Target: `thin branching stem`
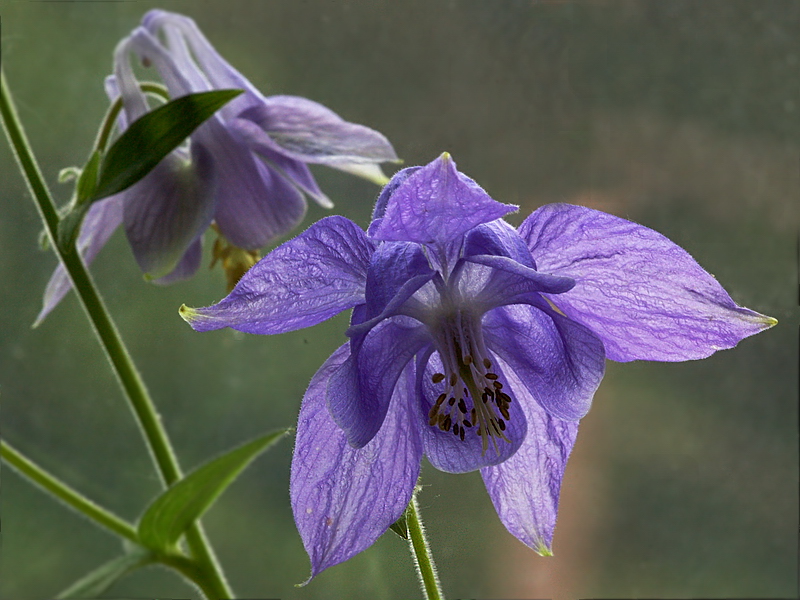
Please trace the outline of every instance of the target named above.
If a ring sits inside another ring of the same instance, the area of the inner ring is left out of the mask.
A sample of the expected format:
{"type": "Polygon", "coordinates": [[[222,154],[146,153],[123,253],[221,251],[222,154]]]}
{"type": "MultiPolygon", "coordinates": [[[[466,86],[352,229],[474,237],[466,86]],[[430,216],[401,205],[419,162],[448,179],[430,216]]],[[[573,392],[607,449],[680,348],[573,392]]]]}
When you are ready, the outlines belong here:
{"type": "MultiPolygon", "coordinates": [[[[18,117],[4,74],[0,69],[0,117],[10,144],[43,222],[52,247],[65,268],[82,305],[103,348],[139,426],[149,451],[164,485],[169,486],[181,479],[182,472],[160,417],[141,377],[75,246],[63,249],[58,242],[58,212],[18,117]]],[[[198,521],[186,533],[187,544],[193,556],[208,572],[214,583],[213,599],[232,598],[233,594],[198,521]]]]}

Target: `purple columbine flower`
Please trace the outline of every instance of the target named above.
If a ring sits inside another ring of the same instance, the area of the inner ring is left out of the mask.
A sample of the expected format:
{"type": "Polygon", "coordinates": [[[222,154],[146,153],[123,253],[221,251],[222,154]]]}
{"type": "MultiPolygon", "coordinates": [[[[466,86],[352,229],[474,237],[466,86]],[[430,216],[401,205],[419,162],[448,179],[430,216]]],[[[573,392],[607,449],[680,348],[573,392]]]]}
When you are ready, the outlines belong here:
{"type": "Polygon", "coordinates": [[[401,515],[411,497],[424,455],[437,468],[455,474],[479,469],[502,522],[513,535],[541,554],[550,554],[562,474],[577,433],[579,419],[585,415],[603,375],[605,359],[678,361],[702,358],[773,325],[777,321],[736,305],[722,287],[681,248],[646,227],[592,209],[564,204],[547,205],[532,213],[517,230],[501,218],[517,208],[494,201],[445,154],[425,167],[408,168],[396,174],[380,195],[367,233],[342,216],[327,217],[262,259],[219,304],[202,309],[181,308],[181,314],[198,332],[227,327],[250,333],[275,334],[314,325],[346,309],[353,309],[348,339],[314,375],[301,406],[291,473],[291,500],[295,518],[315,575],[369,547],[401,515]]]}
{"type": "MultiPolygon", "coordinates": [[[[150,109],[131,67],[132,55],[156,69],[172,97],[217,89],[243,89],[245,93],[225,106],[192,134],[189,144],[172,152],[149,175],[126,191],[94,204],[82,227],[78,245],[86,262],[91,262],[116,228],[122,223],[137,262],[147,278],[159,283],[168,283],[192,276],[201,261],[201,237],[212,222],[226,242],[220,252],[224,261],[233,248],[247,256],[298,225],[307,210],[304,195],[331,209],[332,203],[319,188],[307,164],[324,164],[383,184],[386,180],[378,164],[398,159],[391,145],[383,135],[367,127],[347,122],[322,105],[301,97],[285,96],[265,97],[218,54],[190,18],[161,10],[152,10],[145,15],[142,23],[115,49],[114,74],[106,79],[106,91],[112,100],[122,96],[124,109],[118,121],[120,131],[150,109]]],[[[49,281],[38,323],[42,320],[72,287],[61,266],[49,281]]]]}

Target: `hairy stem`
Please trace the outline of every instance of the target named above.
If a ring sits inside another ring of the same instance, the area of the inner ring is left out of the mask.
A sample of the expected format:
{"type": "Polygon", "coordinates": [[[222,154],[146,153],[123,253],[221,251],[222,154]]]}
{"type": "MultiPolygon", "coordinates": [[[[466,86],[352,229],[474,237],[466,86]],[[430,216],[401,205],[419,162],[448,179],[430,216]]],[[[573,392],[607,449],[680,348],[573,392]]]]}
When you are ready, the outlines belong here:
{"type": "Polygon", "coordinates": [[[432,557],[422,522],[419,516],[419,509],[415,491],[406,511],[406,519],[409,536],[409,543],[426,600],[443,600],[443,596],[438,578],[436,567],[432,557]]]}

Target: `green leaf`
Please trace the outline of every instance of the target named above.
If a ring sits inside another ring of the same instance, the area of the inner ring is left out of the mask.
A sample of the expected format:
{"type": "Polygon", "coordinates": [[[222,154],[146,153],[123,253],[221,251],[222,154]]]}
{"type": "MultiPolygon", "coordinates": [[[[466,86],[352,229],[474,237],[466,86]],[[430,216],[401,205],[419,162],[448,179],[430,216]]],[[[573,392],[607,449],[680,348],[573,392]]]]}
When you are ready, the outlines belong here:
{"type": "Polygon", "coordinates": [[[405,540],[409,540],[408,525],[407,527],[406,515],[405,510],[401,517],[394,523],[389,528],[400,537],[405,540]]]}
{"type": "Polygon", "coordinates": [[[94,201],[121,192],[137,182],[150,172],[160,161],[183,142],[193,131],[233,98],[241,94],[243,90],[217,90],[186,95],[171,101],[147,113],[132,123],[107,151],[101,165],[99,180],[90,200],[94,201]]]}
{"type": "Polygon", "coordinates": [[[76,201],[79,206],[91,198],[96,188],[98,181],[98,174],[101,158],[101,152],[95,149],[78,177],[76,185],[76,201]]]}
{"type": "Polygon", "coordinates": [[[89,200],[94,193],[97,185],[98,173],[102,153],[95,149],[82,170],[76,170],[77,177],[73,199],[69,206],[65,216],[59,221],[57,234],[59,247],[67,253],[74,247],[80,231],[81,224],[90,206],[89,200]]]}
{"type": "Polygon", "coordinates": [[[103,593],[114,583],[122,577],[134,570],[154,562],[154,557],[148,552],[138,548],[138,550],[118,557],[102,565],[73,584],[59,594],[56,599],[83,598],[89,598],[96,597],[103,593]]]}
{"type": "Polygon", "coordinates": [[[272,432],[230,451],[200,467],[173,485],[153,501],[142,516],[138,528],[139,536],[142,544],[157,551],[167,553],[172,549],[182,535],[214,502],[254,458],[292,430],[291,428],[272,432]]]}

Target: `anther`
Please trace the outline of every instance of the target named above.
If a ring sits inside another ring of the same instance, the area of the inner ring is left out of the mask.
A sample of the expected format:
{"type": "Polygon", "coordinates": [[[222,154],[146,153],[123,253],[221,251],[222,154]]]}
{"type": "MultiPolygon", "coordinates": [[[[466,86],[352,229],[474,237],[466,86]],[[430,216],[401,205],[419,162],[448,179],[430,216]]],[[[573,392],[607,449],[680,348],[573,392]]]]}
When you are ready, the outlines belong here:
{"type": "Polygon", "coordinates": [[[455,373],[451,373],[449,380],[450,387],[451,386],[455,386],[456,383],[458,378],[457,379],[457,375],[455,373]]]}
{"type": "Polygon", "coordinates": [[[511,397],[506,394],[502,392],[498,394],[498,397],[505,403],[509,405],[512,401],[511,397]]]}
{"type": "Polygon", "coordinates": [[[483,364],[486,369],[490,369],[492,367],[492,363],[491,362],[488,358],[484,358],[483,360],[483,364]]]}
{"type": "Polygon", "coordinates": [[[432,426],[436,426],[438,421],[438,415],[437,413],[433,413],[433,414],[429,419],[429,425],[432,426]]]}
{"type": "Polygon", "coordinates": [[[500,418],[497,422],[498,425],[501,431],[505,431],[506,427],[506,426],[505,422],[501,419],[500,418]]]}
{"type": "Polygon", "coordinates": [[[463,427],[459,429],[459,436],[462,442],[465,438],[465,431],[463,427]]]}
{"type": "Polygon", "coordinates": [[[438,406],[434,405],[435,406],[432,406],[429,412],[429,419],[432,419],[437,415],[438,411],[438,406]]]}
{"type": "Polygon", "coordinates": [[[468,420],[464,420],[463,423],[463,427],[470,428],[472,427],[472,423],[468,420]]]}
{"type": "Polygon", "coordinates": [[[447,396],[447,394],[445,393],[441,393],[443,394],[440,394],[436,401],[435,406],[438,407],[443,403],[447,396]]]}
{"type": "Polygon", "coordinates": [[[449,406],[453,406],[455,403],[455,397],[451,397],[448,401],[449,406]]]}
{"type": "Polygon", "coordinates": [[[506,405],[505,404],[501,404],[499,408],[500,411],[502,415],[506,420],[510,419],[510,414],[506,405]]]}
{"type": "Polygon", "coordinates": [[[441,373],[435,373],[432,377],[432,382],[434,383],[438,383],[444,380],[445,379],[445,375],[441,373]]]}
{"type": "Polygon", "coordinates": [[[467,411],[465,402],[463,398],[461,400],[460,398],[458,405],[459,409],[462,414],[466,414],[467,411]]]}
{"type": "Polygon", "coordinates": [[[469,354],[465,356],[463,360],[464,365],[468,366],[472,364],[473,362],[473,357],[469,354]]]}
{"type": "Polygon", "coordinates": [[[493,387],[497,390],[501,390],[503,388],[503,384],[502,383],[498,381],[494,381],[493,383],[493,387]]]}
{"type": "Polygon", "coordinates": [[[443,425],[445,431],[449,431],[452,423],[449,415],[447,415],[444,420],[443,424],[442,422],[442,427],[443,425]]]}
{"type": "Polygon", "coordinates": [[[485,378],[490,380],[494,380],[498,379],[498,375],[494,373],[490,372],[488,373],[486,373],[485,378]]]}

